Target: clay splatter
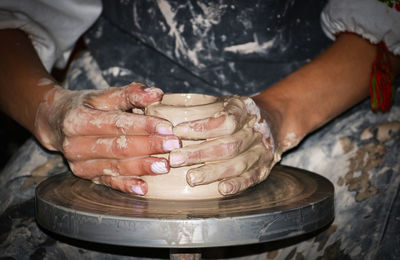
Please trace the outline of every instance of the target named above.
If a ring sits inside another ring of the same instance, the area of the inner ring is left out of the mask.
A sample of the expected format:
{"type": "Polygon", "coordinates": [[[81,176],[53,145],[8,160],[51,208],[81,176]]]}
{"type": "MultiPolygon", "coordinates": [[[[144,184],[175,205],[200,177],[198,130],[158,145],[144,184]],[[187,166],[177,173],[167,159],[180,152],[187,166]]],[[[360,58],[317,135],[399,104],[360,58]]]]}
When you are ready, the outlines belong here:
{"type": "Polygon", "coordinates": [[[359,202],[363,201],[378,193],[378,190],[370,180],[371,175],[369,171],[379,166],[382,162],[387,151],[385,143],[397,138],[399,138],[400,126],[400,122],[393,121],[395,122],[389,122],[364,129],[359,137],[362,145],[356,148],[350,138],[351,137],[340,137],[339,141],[345,154],[353,152],[352,156],[348,160],[349,164],[347,173],[343,177],[339,177],[337,184],[340,186],[346,185],[349,191],[353,191],[356,192],[355,200],[359,202]]]}

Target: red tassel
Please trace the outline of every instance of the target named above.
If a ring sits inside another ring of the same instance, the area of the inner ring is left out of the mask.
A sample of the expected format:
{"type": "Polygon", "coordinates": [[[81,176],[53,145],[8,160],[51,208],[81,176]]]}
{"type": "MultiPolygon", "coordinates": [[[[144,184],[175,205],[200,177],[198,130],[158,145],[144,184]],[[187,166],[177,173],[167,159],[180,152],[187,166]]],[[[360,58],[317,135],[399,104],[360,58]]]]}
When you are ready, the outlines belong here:
{"type": "Polygon", "coordinates": [[[380,42],[377,46],[378,47],[376,60],[373,62],[372,69],[370,77],[370,103],[371,109],[375,112],[379,110],[383,112],[389,111],[394,98],[394,91],[391,90],[394,89],[394,74],[391,62],[390,63],[389,52],[384,42],[380,42]]]}

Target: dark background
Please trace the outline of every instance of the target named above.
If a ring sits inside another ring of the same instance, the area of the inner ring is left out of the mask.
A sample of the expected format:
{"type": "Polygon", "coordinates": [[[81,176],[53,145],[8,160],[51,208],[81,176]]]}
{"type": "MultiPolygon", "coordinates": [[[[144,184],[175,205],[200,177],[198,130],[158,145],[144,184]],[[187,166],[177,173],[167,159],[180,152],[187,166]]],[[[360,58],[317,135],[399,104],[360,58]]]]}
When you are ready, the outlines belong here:
{"type": "Polygon", "coordinates": [[[0,148],[1,146],[0,153],[0,170],[2,170],[4,166],[9,159],[26,140],[28,138],[32,135],[18,124],[3,113],[0,113],[0,148]]]}

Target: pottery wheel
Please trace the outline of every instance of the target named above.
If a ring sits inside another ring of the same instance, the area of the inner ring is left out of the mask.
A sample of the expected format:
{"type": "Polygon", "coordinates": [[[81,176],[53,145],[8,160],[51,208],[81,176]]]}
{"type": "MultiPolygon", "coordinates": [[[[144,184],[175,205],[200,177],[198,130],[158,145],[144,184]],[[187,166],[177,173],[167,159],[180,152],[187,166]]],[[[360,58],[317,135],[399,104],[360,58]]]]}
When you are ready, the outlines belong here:
{"type": "Polygon", "coordinates": [[[39,185],[36,191],[36,219],[42,227],[58,234],[77,239],[108,244],[128,246],[182,248],[194,248],[252,244],[278,240],[314,231],[330,223],[334,216],[333,198],[334,194],[333,185],[323,177],[307,171],[285,166],[276,166],[266,181],[239,195],[218,199],[191,201],[178,201],[147,199],[122,193],[100,185],[75,177],[70,172],[51,177],[39,185]]]}

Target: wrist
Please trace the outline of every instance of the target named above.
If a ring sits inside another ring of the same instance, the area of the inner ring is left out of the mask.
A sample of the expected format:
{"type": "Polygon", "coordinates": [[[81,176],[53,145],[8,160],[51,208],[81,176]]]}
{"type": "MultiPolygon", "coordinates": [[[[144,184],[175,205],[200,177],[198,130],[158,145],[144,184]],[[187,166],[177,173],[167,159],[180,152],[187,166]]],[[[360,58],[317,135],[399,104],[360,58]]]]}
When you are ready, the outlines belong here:
{"type": "Polygon", "coordinates": [[[280,154],[296,146],[308,132],[308,127],[305,120],[302,117],[303,113],[295,113],[298,112],[293,105],[295,101],[290,101],[288,97],[280,96],[276,96],[272,93],[263,93],[254,97],[253,98],[257,104],[263,111],[263,115],[270,124],[271,132],[274,137],[275,145],[275,149],[278,154],[280,154]]]}
{"type": "Polygon", "coordinates": [[[34,121],[33,134],[44,147],[50,150],[60,150],[60,147],[58,147],[58,143],[59,135],[56,128],[54,126],[57,120],[61,120],[63,116],[56,112],[60,109],[55,108],[59,105],[61,99],[70,91],[63,88],[55,84],[44,93],[43,97],[37,108],[35,119],[34,121]]]}

